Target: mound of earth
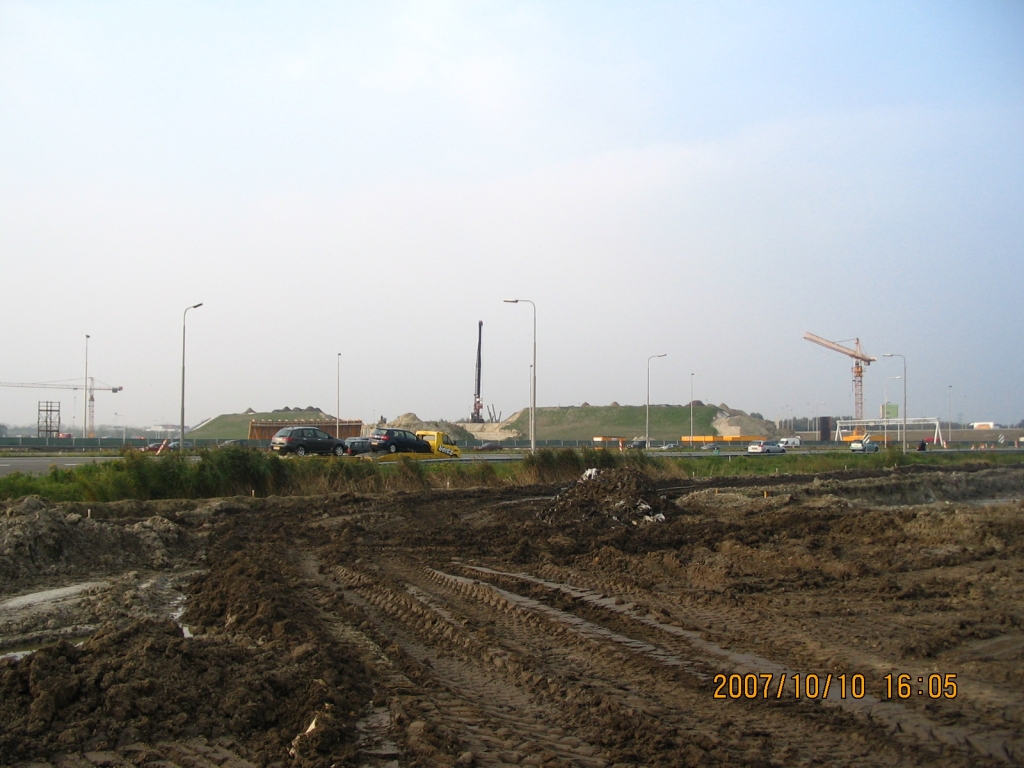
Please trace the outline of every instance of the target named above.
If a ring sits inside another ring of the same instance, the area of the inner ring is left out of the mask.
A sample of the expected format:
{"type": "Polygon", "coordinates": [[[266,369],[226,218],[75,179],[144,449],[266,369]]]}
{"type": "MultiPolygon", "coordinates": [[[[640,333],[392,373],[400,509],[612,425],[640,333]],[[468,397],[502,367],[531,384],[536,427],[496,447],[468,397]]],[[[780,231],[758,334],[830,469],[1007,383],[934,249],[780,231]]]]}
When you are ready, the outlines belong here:
{"type": "Polygon", "coordinates": [[[117,751],[139,766],[161,758],[150,746],[162,741],[203,738],[217,763],[217,754],[240,753],[262,765],[286,753],[294,766],[319,766],[330,753],[333,761],[352,752],[355,711],[362,709],[370,695],[366,669],[333,643],[316,607],[293,597],[298,571],[275,545],[264,542],[265,528],[232,524],[210,554],[211,568],[194,582],[182,621],[196,632],[194,636],[171,618],[151,618],[122,625],[106,624],[79,647],[63,641],[22,658],[0,659],[0,755],[4,764],[56,753],[117,751]]]}
{"type": "Polygon", "coordinates": [[[433,421],[423,421],[414,413],[405,413],[386,424],[386,427],[404,429],[411,431],[424,430],[441,431],[445,432],[455,440],[467,440],[472,439],[473,435],[462,427],[455,423],[443,420],[433,421]]]}
{"type": "Polygon", "coordinates": [[[775,437],[777,430],[775,424],[769,421],[753,417],[743,411],[729,408],[725,404],[721,404],[712,424],[717,433],[722,436],[755,436],[775,437]]]}
{"type": "Polygon", "coordinates": [[[608,470],[588,469],[582,477],[557,496],[553,504],[538,515],[542,522],[554,523],[577,522],[596,518],[600,518],[622,526],[629,526],[664,520],[664,514],[673,509],[665,498],[659,494],[647,476],[631,466],[608,470]]]}
{"type": "Polygon", "coordinates": [[[201,545],[195,534],[166,517],[152,516],[142,520],[129,519],[117,524],[92,518],[88,509],[84,514],[64,508],[51,508],[39,498],[32,497],[7,509],[5,517],[0,518],[0,582],[9,587],[18,583],[37,581],[42,577],[57,578],[127,568],[168,569],[181,559],[190,559],[201,545]]]}

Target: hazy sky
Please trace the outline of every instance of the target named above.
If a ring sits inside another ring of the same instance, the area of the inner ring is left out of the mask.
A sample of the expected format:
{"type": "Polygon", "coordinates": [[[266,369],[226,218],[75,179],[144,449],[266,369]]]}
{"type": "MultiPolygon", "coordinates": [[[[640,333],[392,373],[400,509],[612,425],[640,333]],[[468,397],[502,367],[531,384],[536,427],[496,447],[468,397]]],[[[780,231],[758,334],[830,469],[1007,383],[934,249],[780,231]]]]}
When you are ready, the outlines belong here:
{"type": "MultiPolygon", "coordinates": [[[[644,403],[648,355],[669,353],[651,364],[651,402],[684,403],[694,397],[776,417],[853,413],[850,359],[802,340],[805,330],[836,341],[857,338],[878,360],[865,373],[865,410],[877,415],[886,378],[903,373],[896,352],[907,355],[910,415],[957,419],[1014,422],[1024,418],[1024,10],[1022,2],[309,2],[0,2],[0,381],[25,382],[82,378],[88,333],[90,374],[125,391],[97,394],[97,423],[142,425],[178,421],[183,309],[204,302],[188,315],[186,423],[223,413],[312,405],[335,411],[338,353],[342,353],[341,417],[368,420],[412,411],[424,418],[465,418],[472,407],[477,321],[484,320],[483,399],[506,415],[528,404],[532,325],[530,306],[502,304],[502,298],[531,298],[537,305],[538,405],[644,403]]],[[[65,423],[82,421],[81,393],[0,388],[0,422],[34,424],[38,399],[61,399],[65,423]]],[[[902,381],[888,381],[890,401],[902,400],[902,381]]]]}

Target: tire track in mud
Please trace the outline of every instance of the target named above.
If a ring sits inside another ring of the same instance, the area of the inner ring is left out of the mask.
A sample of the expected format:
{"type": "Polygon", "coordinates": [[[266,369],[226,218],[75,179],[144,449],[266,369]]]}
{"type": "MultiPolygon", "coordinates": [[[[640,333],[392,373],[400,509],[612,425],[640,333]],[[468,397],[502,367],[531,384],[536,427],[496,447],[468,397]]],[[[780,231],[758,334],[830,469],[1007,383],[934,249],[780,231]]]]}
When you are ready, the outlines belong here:
{"type": "MultiPolygon", "coordinates": [[[[700,632],[667,623],[650,610],[640,610],[618,597],[608,597],[605,593],[520,573],[512,573],[479,566],[463,565],[463,569],[477,576],[520,581],[568,596],[589,606],[612,612],[660,633],[656,644],[627,636],[507,590],[475,579],[436,573],[472,589],[489,589],[524,609],[545,613],[574,627],[583,636],[604,638],[622,644],[632,652],[644,655],[667,666],[702,667],[713,670],[724,659],[731,663],[730,672],[786,674],[791,679],[796,670],[757,655],[732,651],[703,638],[700,632]],[[683,639],[691,648],[680,647],[676,639],[683,639]]],[[[869,693],[861,699],[841,698],[838,688],[832,688],[827,699],[818,701],[821,705],[840,708],[885,727],[888,733],[908,737],[922,744],[937,743],[949,746],[965,747],[982,756],[1010,763],[1020,763],[1024,757],[1024,743],[1017,732],[1007,729],[972,729],[952,727],[935,722],[921,713],[900,704],[881,700],[869,693]]],[[[721,612],[705,612],[699,619],[707,624],[709,614],[720,620],[721,612]]],[[[708,674],[695,673],[699,680],[707,681],[708,674]]],[[[732,625],[748,623],[741,620],[732,625]]]]}
{"type": "MultiPolygon", "coordinates": [[[[441,726],[455,731],[480,764],[516,763],[537,764],[554,756],[581,764],[584,757],[596,766],[612,761],[663,764],[677,761],[714,764],[772,753],[784,761],[800,752],[834,764],[876,764],[880,758],[895,765],[914,764],[929,756],[936,764],[978,764],[956,748],[893,728],[889,737],[875,724],[848,715],[839,717],[810,702],[794,702],[782,707],[744,702],[710,702],[708,675],[730,652],[712,653],[712,642],[695,654],[692,633],[673,636],[669,631],[661,644],[630,636],[480,579],[406,563],[379,564],[386,577],[337,568],[335,573],[385,632],[396,632],[396,641],[411,655],[429,659],[431,683],[447,693],[433,699],[441,726]],[[634,733],[639,725],[646,748],[602,747],[600,732],[593,721],[595,711],[607,714],[606,721],[626,722],[634,733]],[[544,731],[534,719],[514,716],[519,709],[537,712],[543,722],[565,723],[566,728],[544,731]],[[850,746],[839,749],[832,729],[848,732],[850,746]],[[574,731],[573,750],[565,750],[565,730],[574,731]],[[675,674],[666,677],[658,667],[675,668],[675,674]],[[490,720],[502,724],[501,728],[487,728],[490,720]]],[[[663,633],[668,625],[631,616],[632,606],[616,605],[615,599],[536,579],[531,586],[567,589],[577,601],[592,597],[601,607],[663,633]]],[[[455,569],[503,580],[522,579],[522,575],[454,563],[455,569]]]]}
{"type": "Polygon", "coordinates": [[[527,673],[519,655],[486,642],[467,629],[464,621],[438,603],[421,585],[398,591],[403,585],[385,586],[375,578],[337,566],[331,573],[343,587],[346,598],[374,621],[375,633],[394,636],[393,644],[382,651],[391,665],[400,654],[399,664],[415,664],[415,681],[401,675],[385,683],[392,697],[391,710],[394,725],[406,724],[406,734],[426,731],[428,721],[434,731],[452,733],[459,743],[458,751],[464,761],[484,765],[520,764],[537,765],[558,759],[574,764],[599,768],[608,764],[599,745],[589,743],[556,724],[562,719],[560,711],[533,689],[550,685],[543,677],[527,673]],[[518,684],[508,684],[510,674],[518,684]]]}

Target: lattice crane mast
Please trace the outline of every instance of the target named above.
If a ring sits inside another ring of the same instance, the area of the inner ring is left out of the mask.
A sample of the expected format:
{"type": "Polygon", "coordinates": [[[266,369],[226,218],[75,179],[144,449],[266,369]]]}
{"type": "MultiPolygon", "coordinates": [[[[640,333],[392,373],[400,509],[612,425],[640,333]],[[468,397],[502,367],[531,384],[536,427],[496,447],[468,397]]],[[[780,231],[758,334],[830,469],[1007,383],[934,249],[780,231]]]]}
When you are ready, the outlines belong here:
{"type": "Polygon", "coordinates": [[[804,337],[805,339],[837,352],[844,354],[854,359],[854,365],[852,369],[855,403],[855,418],[863,421],[863,379],[864,367],[872,362],[877,361],[876,357],[869,356],[863,353],[860,343],[859,338],[853,339],[856,348],[852,349],[805,331],[804,337]]]}

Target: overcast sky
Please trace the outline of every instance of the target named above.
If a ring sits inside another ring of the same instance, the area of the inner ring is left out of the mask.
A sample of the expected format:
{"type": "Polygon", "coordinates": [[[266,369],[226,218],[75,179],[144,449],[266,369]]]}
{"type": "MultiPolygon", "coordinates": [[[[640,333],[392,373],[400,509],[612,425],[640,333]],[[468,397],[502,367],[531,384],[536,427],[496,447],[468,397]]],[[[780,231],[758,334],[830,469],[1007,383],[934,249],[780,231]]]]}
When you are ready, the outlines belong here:
{"type": "MultiPolygon", "coordinates": [[[[839,342],[859,337],[866,353],[880,357],[865,373],[865,411],[877,414],[886,380],[903,372],[884,352],[906,354],[910,416],[1015,422],[1024,418],[1024,2],[0,2],[0,381],[56,381],[84,376],[86,333],[89,339],[89,374],[124,391],[97,394],[97,423],[152,424],[179,420],[182,313],[188,312],[186,423],[223,413],[313,405],[336,411],[338,353],[341,353],[341,417],[371,420],[415,411],[422,419],[469,416],[474,388],[477,321],[483,320],[483,400],[506,415],[528,404],[532,322],[529,304],[503,304],[514,297],[537,303],[538,405],[645,403],[648,356],[667,352],[651,363],[651,400],[657,404],[695,398],[774,418],[852,413],[851,360],[802,338],[805,330],[839,342]]],[[[0,388],[0,423],[34,424],[39,399],[60,399],[65,423],[82,421],[81,392],[0,388]]],[[[902,381],[888,380],[889,401],[902,400],[902,381]]]]}

